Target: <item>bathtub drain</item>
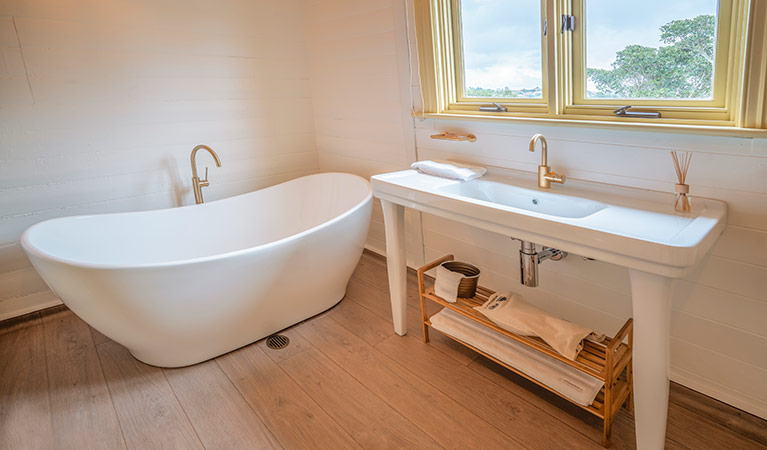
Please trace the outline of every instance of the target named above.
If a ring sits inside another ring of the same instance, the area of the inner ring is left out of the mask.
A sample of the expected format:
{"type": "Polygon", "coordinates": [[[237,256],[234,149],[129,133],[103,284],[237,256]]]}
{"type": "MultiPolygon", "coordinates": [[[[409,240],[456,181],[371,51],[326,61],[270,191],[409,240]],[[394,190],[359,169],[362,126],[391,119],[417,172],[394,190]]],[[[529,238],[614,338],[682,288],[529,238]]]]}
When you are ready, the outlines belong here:
{"type": "Polygon", "coordinates": [[[288,346],[290,341],[288,337],[280,334],[275,334],[267,337],[266,342],[268,348],[273,349],[282,349],[288,346]]]}

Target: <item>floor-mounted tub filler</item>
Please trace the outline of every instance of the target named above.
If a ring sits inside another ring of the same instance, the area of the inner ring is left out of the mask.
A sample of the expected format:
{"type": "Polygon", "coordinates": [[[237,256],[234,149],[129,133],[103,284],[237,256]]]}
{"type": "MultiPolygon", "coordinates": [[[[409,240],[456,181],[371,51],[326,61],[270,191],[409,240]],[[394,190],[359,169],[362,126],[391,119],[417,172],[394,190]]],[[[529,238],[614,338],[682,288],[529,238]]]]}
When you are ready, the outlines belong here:
{"type": "Polygon", "coordinates": [[[360,258],[368,230],[372,208],[370,183],[352,174],[328,173],[303,177],[254,192],[199,205],[152,211],[58,218],[33,225],[22,235],[22,244],[31,261],[48,285],[73,312],[106,336],[127,347],[137,359],[155,366],[178,367],[198,363],[251,343],[330,308],[343,298],[348,281],[360,258]]]}

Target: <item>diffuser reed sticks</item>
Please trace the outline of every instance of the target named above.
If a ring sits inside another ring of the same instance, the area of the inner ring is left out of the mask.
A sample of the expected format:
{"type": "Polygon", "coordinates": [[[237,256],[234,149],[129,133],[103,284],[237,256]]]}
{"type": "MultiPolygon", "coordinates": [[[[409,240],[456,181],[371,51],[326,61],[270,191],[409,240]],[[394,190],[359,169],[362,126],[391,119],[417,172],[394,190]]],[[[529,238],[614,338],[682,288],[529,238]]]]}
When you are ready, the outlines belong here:
{"type": "Polygon", "coordinates": [[[690,199],[688,198],[689,186],[685,182],[692,156],[691,152],[670,151],[673,160],[678,182],[675,187],[676,195],[675,207],[676,211],[689,212],[691,209],[690,199]]]}

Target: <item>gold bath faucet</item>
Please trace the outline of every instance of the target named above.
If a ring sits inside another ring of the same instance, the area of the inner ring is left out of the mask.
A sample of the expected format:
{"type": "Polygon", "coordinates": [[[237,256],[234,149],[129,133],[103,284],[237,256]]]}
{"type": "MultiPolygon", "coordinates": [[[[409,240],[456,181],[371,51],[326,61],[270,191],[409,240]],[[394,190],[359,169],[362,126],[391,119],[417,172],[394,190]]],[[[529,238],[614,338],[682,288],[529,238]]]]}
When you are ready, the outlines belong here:
{"type": "Polygon", "coordinates": [[[197,171],[196,158],[197,151],[201,149],[207,150],[213,157],[218,168],[221,167],[221,162],[217,154],[209,147],[205,145],[198,145],[192,150],[191,157],[191,163],[193,178],[192,178],[195,200],[196,204],[203,204],[202,187],[209,186],[208,175],[208,167],[205,168],[205,178],[202,180],[199,179],[197,171]]]}
{"type": "Polygon", "coordinates": [[[539,140],[541,141],[542,157],[541,165],[538,166],[538,186],[541,188],[549,189],[552,182],[555,183],[564,184],[566,180],[565,175],[561,175],[550,169],[547,162],[547,142],[545,137],[541,134],[536,134],[530,139],[529,149],[530,153],[535,151],[535,143],[539,140]]]}

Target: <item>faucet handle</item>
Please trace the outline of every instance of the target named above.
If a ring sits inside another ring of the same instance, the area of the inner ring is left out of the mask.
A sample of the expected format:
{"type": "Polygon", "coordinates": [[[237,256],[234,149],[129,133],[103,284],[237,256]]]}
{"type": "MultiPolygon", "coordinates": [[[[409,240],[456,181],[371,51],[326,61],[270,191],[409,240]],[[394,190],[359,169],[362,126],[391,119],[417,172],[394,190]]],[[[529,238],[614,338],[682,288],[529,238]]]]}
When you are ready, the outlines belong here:
{"type": "Polygon", "coordinates": [[[549,181],[555,183],[564,184],[566,180],[566,176],[563,174],[561,175],[552,170],[551,172],[545,174],[544,178],[549,181]]]}
{"type": "Polygon", "coordinates": [[[205,167],[205,175],[204,179],[200,180],[199,179],[199,184],[201,187],[205,187],[209,186],[208,175],[208,167],[205,167]]]}

